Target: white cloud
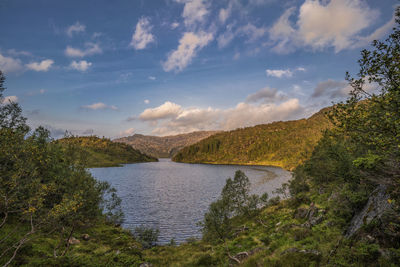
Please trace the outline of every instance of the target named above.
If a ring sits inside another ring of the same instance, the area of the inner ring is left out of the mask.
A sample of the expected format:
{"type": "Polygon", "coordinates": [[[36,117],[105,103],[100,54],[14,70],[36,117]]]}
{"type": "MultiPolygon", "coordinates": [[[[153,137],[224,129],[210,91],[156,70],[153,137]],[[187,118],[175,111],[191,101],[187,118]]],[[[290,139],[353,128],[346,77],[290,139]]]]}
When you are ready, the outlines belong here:
{"type": "MultiPolygon", "coordinates": [[[[349,96],[349,94],[353,89],[348,82],[344,81],[337,81],[330,79],[319,83],[318,83],[314,89],[313,93],[311,96],[312,98],[329,97],[330,99],[341,98],[345,98],[349,96]]],[[[377,91],[379,87],[376,83],[368,83],[368,76],[364,80],[365,82],[363,86],[363,90],[368,93],[373,93],[377,91]]]]}
{"type": "Polygon", "coordinates": [[[267,76],[270,76],[280,78],[287,77],[291,77],[293,76],[293,72],[290,70],[289,69],[283,70],[276,69],[276,70],[267,69],[266,72],[267,76]]]}
{"type": "Polygon", "coordinates": [[[6,73],[16,72],[22,70],[23,68],[19,59],[15,59],[11,57],[7,57],[0,54],[0,70],[6,73]]]}
{"type": "Polygon", "coordinates": [[[178,116],[181,112],[182,107],[181,106],[171,102],[167,101],[159,107],[146,109],[139,115],[139,119],[145,121],[154,121],[178,116]]]}
{"type": "Polygon", "coordinates": [[[98,44],[89,42],[85,44],[85,49],[74,48],[69,46],[68,45],[65,51],[65,55],[71,57],[81,57],[88,56],[96,54],[101,54],[102,52],[102,50],[98,44]]]}
{"type": "Polygon", "coordinates": [[[9,104],[10,102],[15,103],[19,102],[18,101],[18,97],[16,96],[7,96],[3,98],[1,102],[1,104],[9,104]]]}
{"type": "Polygon", "coordinates": [[[234,24],[230,24],[226,26],[226,31],[218,36],[217,40],[219,49],[220,48],[223,48],[227,46],[234,38],[235,37],[235,33],[232,31],[233,25],[234,24]]]}
{"type": "Polygon", "coordinates": [[[156,80],[156,77],[154,76],[148,76],[148,79],[151,80],[156,80]]]}
{"type": "Polygon", "coordinates": [[[76,23],[72,25],[67,28],[66,32],[69,37],[71,37],[76,33],[84,32],[86,28],[86,26],[82,24],[81,24],[78,22],[76,22],[76,23]]]}
{"type": "Polygon", "coordinates": [[[332,0],[328,1],[312,0],[306,0],[300,7],[298,16],[292,25],[290,18],[295,15],[296,8],[287,9],[269,30],[269,35],[273,45],[272,50],[279,53],[289,53],[299,47],[309,47],[315,50],[319,50],[330,47],[339,52],[345,49],[358,47],[368,41],[379,38],[390,29],[394,22],[393,18],[387,23],[368,36],[364,37],[360,36],[363,30],[369,28],[379,15],[378,11],[370,8],[363,0],[332,0]]]}
{"type": "Polygon", "coordinates": [[[130,136],[134,134],[135,130],[134,128],[131,128],[127,129],[125,131],[121,131],[119,134],[119,136],[123,137],[126,136],[130,136]]]}
{"type": "Polygon", "coordinates": [[[248,42],[252,42],[264,36],[268,31],[268,29],[264,27],[258,27],[250,23],[248,23],[248,24],[239,28],[238,27],[237,33],[248,37],[248,42]]]}
{"type": "Polygon", "coordinates": [[[92,63],[85,60],[77,61],[75,61],[75,60],[71,62],[70,67],[72,69],[84,72],[90,67],[92,66],[92,63]]]}
{"type": "Polygon", "coordinates": [[[138,118],[143,121],[148,122],[150,126],[155,127],[151,133],[161,135],[177,134],[187,132],[202,130],[229,130],[241,127],[252,126],[279,120],[284,120],[298,118],[304,115],[305,109],[300,104],[298,99],[294,98],[288,99],[288,97],[275,89],[265,88],[257,92],[248,96],[245,102],[241,102],[232,108],[225,109],[190,107],[185,108],[177,104],[168,101],[158,107],[150,109],[146,109],[140,114],[138,118]]]}
{"type": "Polygon", "coordinates": [[[190,64],[192,60],[201,49],[206,46],[209,42],[213,40],[213,34],[204,32],[205,31],[201,31],[197,33],[191,32],[185,32],[179,42],[179,45],[177,49],[169,53],[168,57],[166,62],[163,62],[163,67],[166,72],[174,70],[178,72],[183,70],[186,66],[190,64]]]}
{"type": "Polygon", "coordinates": [[[145,104],[149,104],[151,102],[147,99],[145,99],[144,102],[145,104]]]}
{"type": "Polygon", "coordinates": [[[209,12],[208,9],[209,5],[208,0],[176,0],[176,2],[185,4],[184,7],[182,15],[183,19],[184,17],[184,22],[185,26],[190,27],[195,27],[197,23],[203,23],[205,20],[209,12]]]}
{"type": "Polygon", "coordinates": [[[227,8],[221,8],[219,12],[219,19],[221,23],[225,23],[226,21],[230,16],[231,15],[233,6],[232,7],[232,2],[229,2],[229,4],[227,8]]]}
{"type": "Polygon", "coordinates": [[[146,49],[147,45],[155,41],[154,35],[151,33],[152,27],[150,23],[150,21],[147,17],[143,17],[141,18],[140,18],[136,26],[136,28],[134,34],[132,35],[132,39],[130,45],[136,49],[137,50],[146,49]]]}
{"type": "Polygon", "coordinates": [[[38,72],[40,71],[47,72],[51,67],[54,63],[54,61],[50,59],[47,59],[40,62],[32,62],[28,64],[26,64],[26,67],[31,70],[38,71],[38,72]]]}
{"type": "Polygon", "coordinates": [[[93,110],[106,110],[104,109],[118,110],[118,108],[116,106],[112,105],[107,105],[101,102],[97,102],[99,103],[93,103],[95,104],[81,106],[82,109],[93,110]]]}
{"type": "Polygon", "coordinates": [[[180,24],[177,22],[173,22],[173,24],[172,22],[170,26],[171,28],[172,29],[177,29],[175,28],[179,27],[180,24]]]}
{"type": "Polygon", "coordinates": [[[7,53],[12,56],[25,56],[29,57],[32,56],[32,53],[31,53],[27,51],[19,51],[14,49],[11,49],[7,50],[7,53]]]}

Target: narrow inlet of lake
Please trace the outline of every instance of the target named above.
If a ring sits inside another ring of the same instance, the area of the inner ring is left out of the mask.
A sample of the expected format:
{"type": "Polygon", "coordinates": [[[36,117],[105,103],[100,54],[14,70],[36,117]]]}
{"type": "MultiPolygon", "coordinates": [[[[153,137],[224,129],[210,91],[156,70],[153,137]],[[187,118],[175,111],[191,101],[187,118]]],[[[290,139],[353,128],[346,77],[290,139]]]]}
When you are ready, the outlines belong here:
{"type": "Polygon", "coordinates": [[[122,167],[94,168],[89,170],[96,179],[109,182],[117,191],[118,196],[122,199],[122,206],[125,217],[123,227],[132,230],[138,226],[143,225],[160,229],[159,244],[168,244],[172,238],[179,244],[191,237],[201,238],[201,230],[197,223],[201,221],[210,204],[218,198],[227,178],[234,176],[236,170],[242,170],[250,179],[252,193],[259,194],[268,193],[270,197],[273,191],[291,178],[291,173],[278,167],[256,166],[221,165],[191,164],[173,162],[169,159],[160,159],[159,162],[128,164],[122,167]]]}

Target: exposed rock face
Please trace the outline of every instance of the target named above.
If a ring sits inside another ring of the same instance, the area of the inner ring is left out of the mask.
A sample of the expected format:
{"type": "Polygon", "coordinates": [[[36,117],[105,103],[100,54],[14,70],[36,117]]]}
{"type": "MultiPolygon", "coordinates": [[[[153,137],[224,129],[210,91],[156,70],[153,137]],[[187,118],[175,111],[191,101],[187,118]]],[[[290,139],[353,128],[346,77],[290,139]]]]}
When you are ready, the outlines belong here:
{"type": "Polygon", "coordinates": [[[373,219],[377,219],[381,218],[384,213],[390,208],[391,204],[388,202],[389,196],[386,192],[386,187],[381,185],[374,190],[369,198],[367,203],[361,211],[354,216],[349,227],[346,232],[346,237],[350,237],[358,231],[362,226],[370,223],[373,219]]]}
{"type": "Polygon", "coordinates": [[[184,147],[191,145],[200,141],[218,132],[216,131],[199,131],[190,133],[171,136],[157,137],[159,136],[149,136],[138,134],[113,140],[114,141],[127,144],[132,146],[133,148],[137,149],[143,153],[159,158],[165,158],[174,156],[178,151],[184,147]]]}

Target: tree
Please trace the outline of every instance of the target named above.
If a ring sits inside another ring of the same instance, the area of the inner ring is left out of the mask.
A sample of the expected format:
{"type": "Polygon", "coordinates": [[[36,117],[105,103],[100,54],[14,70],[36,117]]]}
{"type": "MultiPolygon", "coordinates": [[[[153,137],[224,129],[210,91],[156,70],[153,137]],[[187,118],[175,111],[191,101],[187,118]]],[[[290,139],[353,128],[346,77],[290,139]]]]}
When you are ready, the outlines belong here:
{"type": "Polygon", "coordinates": [[[230,219],[235,216],[244,216],[242,215],[250,216],[254,214],[257,210],[260,203],[265,203],[268,198],[268,194],[264,194],[261,199],[258,195],[250,195],[250,183],[249,178],[241,171],[239,170],[235,172],[234,179],[228,178],[224,187],[221,192],[220,198],[216,202],[211,203],[202,223],[203,229],[203,237],[206,239],[215,239],[215,238],[223,240],[228,236],[231,230],[231,226],[230,219]]]}
{"type": "Polygon", "coordinates": [[[400,175],[400,27],[400,6],[396,10],[396,27],[385,41],[376,41],[372,42],[373,50],[364,49],[361,53],[361,58],[358,62],[361,68],[356,78],[351,77],[347,72],[346,77],[352,87],[351,96],[345,103],[340,103],[335,106],[331,115],[332,120],[337,127],[337,133],[349,138],[355,143],[360,155],[354,162],[364,173],[371,180],[378,184],[395,185],[400,175]],[[379,90],[375,92],[369,91],[370,87],[375,87],[379,90]]]}
{"type": "Polygon", "coordinates": [[[74,232],[78,229],[92,224],[104,218],[102,214],[104,208],[107,213],[105,217],[109,220],[120,221],[122,217],[119,207],[120,201],[116,196],[114,191],[106,184],[97,182],[85,168],[83,163],[76,160],[78,152],[72,147],[65,149],[51,139],[49,131],[40,126],[28,135],[29,129],[21,109],[17,103],[4,103],[3,95],[5,78],[0,70],[0,216],[0,264],[7,266],[15,260],[21,248],[39,233],[45,235],[60,233],[60,242],[54,249],[54,257],[65,255],[69,247],[69,240],[74,232]],[[103,197],[109,193],[109,198],[103,197]]]}

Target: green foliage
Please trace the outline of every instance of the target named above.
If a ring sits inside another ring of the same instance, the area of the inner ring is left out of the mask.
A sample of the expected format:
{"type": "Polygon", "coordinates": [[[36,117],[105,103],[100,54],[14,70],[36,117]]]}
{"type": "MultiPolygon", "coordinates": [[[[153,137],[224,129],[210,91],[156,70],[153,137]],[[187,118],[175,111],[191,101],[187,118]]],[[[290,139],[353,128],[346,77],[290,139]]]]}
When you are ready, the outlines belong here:
{"type": "Polygon", "coordinates": [[[100,167],[119,166],[122,164],[142,162],[153,162],[158,160],[151,156],[146,155],[126,144],[111,141],[110,139],[104,138],[100,138],[96,136],[81,137],[73,136],[69,136],[55,141],[55,143],[59,144],[66,148],[71,147],[70,149],[77,151],[81,154],[78,158],[78,161],[83,161],[86,167],[100,167]]]}
{"type": "Polygon", "coordinates": [[[159,234],[159,230],[148,227],[141,225],[143,226],[136,227],[133,233],[133,234],[137,240],[141,243],[144,248],[149,248],[154,247],[157,243],[159,234]]]}
{"type": "Polygon", "coordinates": [[[213,240],[218,239],[222,240],[229,236],[231,230],[231,218],[235,216],[244,216],[242,215],[250,216],[254,215],[258,209],[259,204],[268,202],[268,194],[264,194],[261,198],[256,195],[250,195],[250,183],[249,179],[242,171],[238,170],[235,174],[234,179],[228,178],[224,187],[222,190],[220,198],[216,202],[211,203],[207,213],[206,213],[202,224],[203,228],[203,237],[206,239],[213,240]]]}
{"type": "MultiPolygon", "coordinates": [[[[54,257],[65,255],[69,248],[68,240],[74,232],[94,224],[104,218],[102,214],[103,207],[107,208],[108,213],[105,217],[114,220],[121,217],[120,213],[114,211],[119,209],[119,200],[114,195],[109,199],[104,198],[105,193],[112,192],[108,184],[97,182],[87,171],[83,165],[75,158],[76,152],[70,147],[65,148],[51,141],[49,131],[40,126],[28,135],[29,128],[25,123],[25,119],[21,114],[21,110],[17,103],[8,103],[0,105],[0,212],[1,216],[0,225],[0,263],[6,266],[14,261],[18,261],[20,249],[29,251],[29,243],[39,236],[47,236],[51,233],[58,233],[57,242],[52,249],[54,257]]],[[[0,71],[0,87],[2,92],[4,77],[0,71]]]]}
{"type": "Polygon", "coordinates": [[[215,134],[193,145],[184,148],[172,158],[177,162],[200,163],[229,164],[239,164],[272,165],[292,169],[309,157],[314,147],[322,135],[321,131],[332,126],[324,114],[330,109],[324,109],[309,118],[295,121],[279,122],[240,129],[215,134]]]}

